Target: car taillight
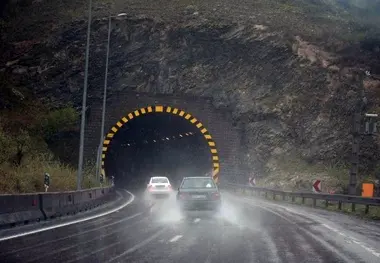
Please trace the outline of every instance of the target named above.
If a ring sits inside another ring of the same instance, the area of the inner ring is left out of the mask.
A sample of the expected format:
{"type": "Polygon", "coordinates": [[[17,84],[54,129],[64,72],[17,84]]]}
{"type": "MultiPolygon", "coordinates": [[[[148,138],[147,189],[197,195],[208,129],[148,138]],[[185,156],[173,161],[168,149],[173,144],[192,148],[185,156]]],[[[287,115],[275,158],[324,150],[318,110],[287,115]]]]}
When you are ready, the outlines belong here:
{"type": "Polygon", "coordinates": [[[148,185],[148,190],[152,190],[153,187],[154,189],[154,185],[148,185]]]}
{"type": "Polygon", "coordinates": [[[219,200],[220,198],[220,194],[217,192],[215,192],[211,194],[211,199],[214,200],[219,200]]]}
{"type": "Polygon", "coordinates": [[[172,186],[170,185],[165,186],[170,189],[172,189],[172,186]]]}

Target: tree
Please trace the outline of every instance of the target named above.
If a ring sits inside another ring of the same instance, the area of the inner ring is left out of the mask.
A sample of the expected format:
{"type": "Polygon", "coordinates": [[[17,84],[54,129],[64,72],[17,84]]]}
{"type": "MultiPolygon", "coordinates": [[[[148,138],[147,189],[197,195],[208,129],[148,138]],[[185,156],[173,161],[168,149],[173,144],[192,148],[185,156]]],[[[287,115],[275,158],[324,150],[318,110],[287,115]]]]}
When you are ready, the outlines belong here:
{"type": "Polygon", "coordinates": [[[14,164],[18,166],[21,165],[23,159],[25,155],[26,154],[31,150],[32,146],[32,140],[28,132],[24,130],[20,130],[20,132],[15,136],[14,141],[16,151],[13,160],[14,164]]]}

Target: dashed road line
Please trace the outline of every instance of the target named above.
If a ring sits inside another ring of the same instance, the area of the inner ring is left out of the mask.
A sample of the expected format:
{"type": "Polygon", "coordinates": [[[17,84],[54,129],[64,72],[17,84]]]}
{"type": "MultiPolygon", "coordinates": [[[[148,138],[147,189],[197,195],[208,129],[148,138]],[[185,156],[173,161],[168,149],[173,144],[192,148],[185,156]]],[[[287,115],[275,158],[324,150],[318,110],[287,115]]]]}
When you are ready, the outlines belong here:
{"type": "Polygon", "coordinates": [[[171,238],[169,242],[172,243],[178,241],[181,237],[182,239],[182,235],[178,235],[174,236],[172,239],[171,238]]]}
{"type": "Polygon", "coordinates": [[[110,259],[108,262],[112,262],[120,258],[121,257],[126,256],[126,255],[136,251],[137,250],[145,246],[152,241],[157,238],[164,232],[168,229],[167,228],[163,228],[148,238],[141,242],[135,245],[129,249],[122,253],[110,259]]]}

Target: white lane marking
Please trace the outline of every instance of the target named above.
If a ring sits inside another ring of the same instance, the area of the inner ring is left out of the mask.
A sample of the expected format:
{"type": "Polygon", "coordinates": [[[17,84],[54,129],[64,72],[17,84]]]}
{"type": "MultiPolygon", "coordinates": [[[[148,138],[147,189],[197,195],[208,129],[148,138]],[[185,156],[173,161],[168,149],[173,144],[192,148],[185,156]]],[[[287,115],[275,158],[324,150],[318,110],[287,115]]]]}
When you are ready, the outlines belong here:
{"type": "Polygon", "coordinates": [[[133,252],[141,248],[149,243],[160,236],[163,232],[167,230],[167,228],[164,228],[154,234],[148,238],[132,247],[124,252],[120,254],[115,257],[111,258],[108,262],[111,262],[117,259],[133,252]]]}
{"type": "Polygon", "coordinates": [[[66,226],[83,222],[97,218],[113,213],[127,206],[133,202],[135,198],[135,196],[130,192],[126,190],[123,191],[126,191],[129,195],[130,193],[131,197],[127,202],[116,208],[106,212],[92,216],[76,220],[71,221],[69,222],[56,225],[25,232],[0,238],[0,241],[3,241],[12,239],[29,235],[58,228],[66,226]]]}
{"type": "MultiPolygon", "coordinates": [[[[379,258],[380,258],[380,253],[373,248],[364,243],[360,241],[359,241],[351,236],[345,234],[337,229],[334,228],[324,223],[321,223],[321,225],[328,229],[333,231],[352,242],[358,245],[364,249],[365,250],[369,252],[373,255],[379,258]]],[[[256,206],[269,211],[281,217],[287,221],[293,224],[296,224],[285,217],[274,211],[270,209],[260,205],[248,203],[251,205],[256,206]]],[[[273,206],[276,206],[284,209],[291,213],[302,215],[303,214],[295,211],[295,210],[287,208],[277,204],[273,204],[273,206]]],[[[241,198],[247,201],[252,201],[252,199],[246,198],[241,198]]]]}
{"type": "MultiPolygon", "coordinates": [[[[101,240],[112,235],[116,233],[120,234],[122,230],[124,233],[124,231],[135,226],[136,225],[141,223],[141,220],[133,223],[123,228],[123,230],[118,229],[113,231],[107,231],[106,234],[97,235],[95,238],[87,239],[86,240],[86,241],[81,243],[81,245],[85,245],[92,242],[97,240],[101,240]]],[[[67,251],[78,246],[74,241],[74,244],[69,246],[65,246],[61,248],[56,250],[52,250],[46,254],[42,254],[36,257],[26,261],[24,261],[24,263],[35,262],[42,258],[46,257],[51,255],[60,254],[65,251],[67,251]]],[[[81,250],[74,253],[75,254],[82,254],[81,250]]],[[[87,258],[88,254],[86,254],[87,258]]]]}
{"type": "Polygon", "coordinates": [[[172,239],[171,238],[169,242],[173,243],[174,242],[178,241],[182,236],[183,235],[178,235],[174,236],[172,239]]]}
{"type": "Polygon", "coordinates": [[[200,218],[196,218],[194,221],[194,223],[198,223],[200,220],[200,218]]]}

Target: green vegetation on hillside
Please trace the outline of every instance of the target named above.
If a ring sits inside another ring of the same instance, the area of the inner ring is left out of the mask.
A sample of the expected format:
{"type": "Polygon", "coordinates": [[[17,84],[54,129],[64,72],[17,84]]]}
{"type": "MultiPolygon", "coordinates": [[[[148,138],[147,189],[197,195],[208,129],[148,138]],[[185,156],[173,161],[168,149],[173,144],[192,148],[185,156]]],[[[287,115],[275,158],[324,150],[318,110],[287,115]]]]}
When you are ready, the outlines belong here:
{"type": "MultiPolygon", "coordinates": [[[[48,143],[56,133],[68,131],[75,131],[79,120],[79,115],[73,107],[69,106],[62,108],[55,109],[50,105],[43,104],[36,100],[25,91],[8,84],[2,82],[0,86],[0,92],[2,96],[0,104],[0,193],[20,193],[42,191],[44,190],[43,184],[44,172],[51,174],[51,186],[48,191],[76,190],[76,169],[57,160],[49,150],[48,143]]],[[[90,170],[86,168],[83,183],[83,188],[95,187],[94,171],[90,170]]]]}

